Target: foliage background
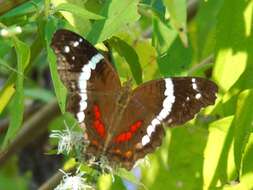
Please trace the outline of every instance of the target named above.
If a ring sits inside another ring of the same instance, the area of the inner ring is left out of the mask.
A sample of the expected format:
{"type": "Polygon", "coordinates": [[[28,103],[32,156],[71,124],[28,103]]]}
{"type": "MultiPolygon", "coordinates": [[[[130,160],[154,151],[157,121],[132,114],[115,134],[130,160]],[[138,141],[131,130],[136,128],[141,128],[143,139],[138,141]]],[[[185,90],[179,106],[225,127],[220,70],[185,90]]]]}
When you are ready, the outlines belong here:
{"type": "MultiPolygon", "coordinates": [[[[193,120],[180,127],[168,129],[162,147],[149,156],[150,160],[150,167],[143,165],[133,170],[133,174],[137,176],[135,180],[129,181],[140,181],[149,190],[178,189],[238,189],[247,190],[253,188],[253,138],[252,134],[253,112],[253,39],[252,32],[253,0],[121,0],[36,0],[30,1],[19,0],[15,1],[0,1],[0,114],[0,140],[1,144],[0,161],[0,189],[34,189],[47,187],[55,182],[53,176],[61,175],[57,171],[61,166],[68,167],[72,164],[69,157],[51,155],[57,143],[47,138],[50,130],[63,128],[63,121],[67,116],[60,113],[55,97],[57,98],[61,110],[64,114],[66,91],[60,82],[56,70],[55,57],[49,46],[53,32],[60,27],[64,27],[80,33],[103,50],[110,49],[108,53],[120,76],[123,81],[130,77],[134,79],[136,85],[146,81],[162,77],[177,76],[200,76],[212,79],[219,85],[219,91],[218,98],[215,105],[204,110],[193,120]],[[103,40],[107,46],[102,45],[103,40]],[[4,31],[8,31],[8,37],[4,31]]],[[[143,189],[143,186],[139,186],[126,180],[122,177],[116,177],[113,183],[109,175],[100,177],[97,186],[100,190],[115,189],[143,189]]]]}

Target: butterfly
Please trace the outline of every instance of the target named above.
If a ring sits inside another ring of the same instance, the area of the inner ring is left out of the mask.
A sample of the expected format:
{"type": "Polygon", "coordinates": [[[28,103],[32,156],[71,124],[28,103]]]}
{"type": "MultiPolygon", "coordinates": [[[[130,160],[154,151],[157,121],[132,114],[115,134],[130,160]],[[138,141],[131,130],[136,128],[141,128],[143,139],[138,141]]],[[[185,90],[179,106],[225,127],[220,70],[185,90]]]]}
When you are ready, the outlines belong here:
{"type": "Polygon", "coordinates": [[[61,80],[68,90],[69,94],[67,104],[67,110],[73,114],[82,128],[85,128],[84,137],[89,143],[85,153],[98,159],[103,155],[113,165],[118,165],[129,170],[132,168],[137,160],[152,152],[161,145],[165,133],[163,125],[169,127],[182,124],[193,118],[198,111],[202,108],[215,103],[216,95],[218,89],[215,83],[207,79],[196,77],[181,77],[165,78],[149,81],[142,84],[133,90],[129,81],[122,86],[119,77],[111,63],[93,46],[81,36],[71,31],[63,29],[59,29],[54,33],[51,45],[57,57],[57,67],[61,80]]]}

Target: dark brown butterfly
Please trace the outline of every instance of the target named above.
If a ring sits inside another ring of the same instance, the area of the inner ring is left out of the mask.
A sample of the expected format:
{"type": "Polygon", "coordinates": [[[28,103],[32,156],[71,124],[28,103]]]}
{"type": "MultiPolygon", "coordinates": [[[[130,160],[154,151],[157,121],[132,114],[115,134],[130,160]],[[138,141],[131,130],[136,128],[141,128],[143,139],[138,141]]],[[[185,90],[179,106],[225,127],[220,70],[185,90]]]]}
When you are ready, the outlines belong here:
{"type": "Polygon", "coordinates": [[[132,90],[129,84],[121,85],[118,75],[111,64],[87,41],[79,35],[67,30],[61,29],[54,34],[51,46],[57,55],[58,69],[61,79],[69,91],[68,104],[67,109],[75,115],[81,127],[85,128],[84,138],[90,142],[85,154],[95,156],[98,160],[101,156],[105,156],[111,164],[117,164],[127,169],[131,169],[136,161],[144,156],[148,153],[153,152],[155,148],[161,145],[164,134],[164,130],[162,124],[169,127],[175,125],[180,125],[193,118],[196,113],[203,107],[214,104],[216,97],[217,88],[216,84],[206,79],[193,77],[164,78],[147,82],[132,90]]]}

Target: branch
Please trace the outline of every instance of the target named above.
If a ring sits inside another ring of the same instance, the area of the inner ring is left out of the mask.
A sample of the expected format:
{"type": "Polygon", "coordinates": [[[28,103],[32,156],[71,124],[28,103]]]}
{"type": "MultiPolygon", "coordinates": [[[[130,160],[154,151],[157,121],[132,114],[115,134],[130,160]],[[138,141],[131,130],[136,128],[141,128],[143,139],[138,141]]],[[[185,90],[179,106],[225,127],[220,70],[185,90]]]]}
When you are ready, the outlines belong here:
{"type": "MultiPolygon", "coordinates": [[[[53,189],[59,184],[61,180],[64,175],[61,171],[57,171],[54,175],[40,186],[38,190],[49,190],[53,189]]],[[[63,172],[70,173],[71,173],[75,171],[76,170],[74,166],[73,168],[71,168],[67,170],[66,170],[63,172]]]]}
{"type": "Polygon", "coordinates": [[[0,0],[0,15],[2,15],[9,11],[10,10],[14,8],[27,1],[29,0],[10,0],[8,1],[4,0],[0,0]]]}
{"type": "Polygon", "coordinates": [[[46,130],[48,125],[56,116],[60,115],[60,111],[56,100],[54,100],[43,107],[27,120],[23,125],[21,129],[14,140],[13,140],[7,148],[0,153],[0,166],[4,164],[7,159],[23,147],[32,141],[36,138],[46,130]]]}

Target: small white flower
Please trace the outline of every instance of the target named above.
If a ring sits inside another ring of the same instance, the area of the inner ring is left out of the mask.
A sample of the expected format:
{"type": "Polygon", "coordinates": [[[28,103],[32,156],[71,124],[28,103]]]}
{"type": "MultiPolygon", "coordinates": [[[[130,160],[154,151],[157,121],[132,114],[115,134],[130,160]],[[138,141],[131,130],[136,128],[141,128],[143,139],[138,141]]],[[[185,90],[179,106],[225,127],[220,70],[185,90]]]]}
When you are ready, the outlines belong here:
{"type": "Polygon", "coordinates": [[[93,157],[89,160],[88,161],[88,165],[91,166],[98,166],[101,170],[102,173],[108,173],[113,174],[114,171],[112,166],[110,166],[108,159],[104,156],[101,155],[100,159],[98,160],[97,161],[95,157],[93,157]]]}
{"type": "Polygon", "coordinates": [[[51,135],[49,136],[52,138],[58,138],[59,140],[58,145],[58,149],[57,154],[58,154],[62,153],[66,151],[67,154],[71,153],[70,152],[74,147],[79,145],[83,141],[83,137],[82,133],[77,132],[75,131],[71,131],[67,126],[66,129],[62,131],[58,130],[53,130],[51,135]]]}
{"type": "Polygon", "coordinates": [[[64,175],[62,180],[60,184],[54,189],[57,190],[93,190],[94,188],[86,183],[86,179],[83,177],[84,173],[83,172],[79,172],[79,170],[77,170],[76,174],[71,176],[69,173],[65,173],[64,171],[60,170],[64,175]]]}
{"type": "Polygon", "coordinates": [[[0,31],[0,35],[4,37],[8,36],[9,35],[9,31],[6,29],[1,29],[0,31]]]}

